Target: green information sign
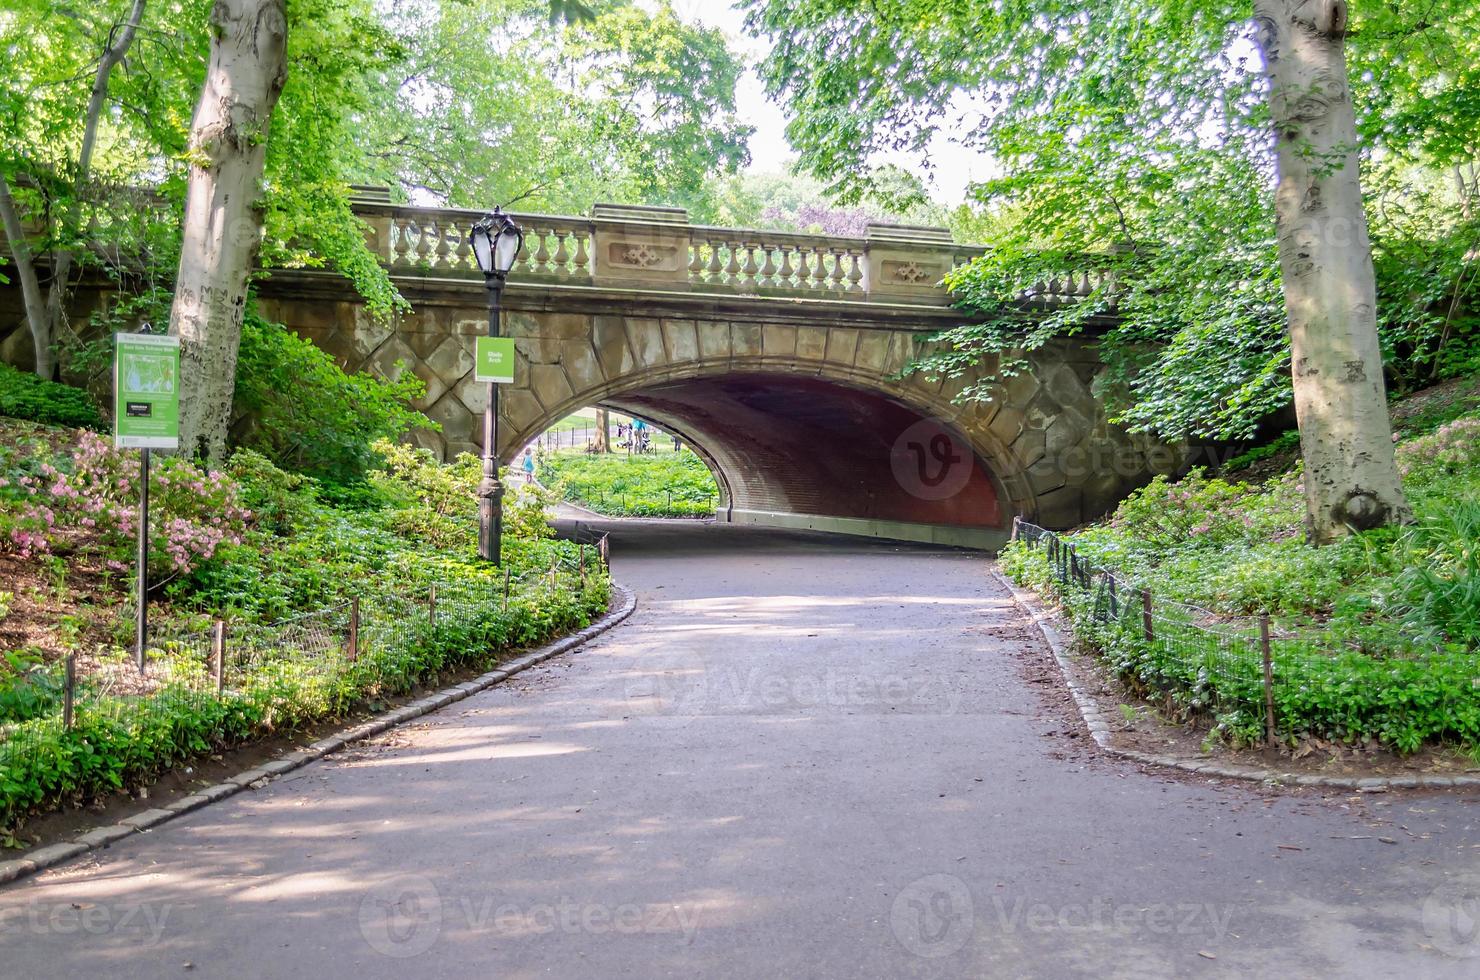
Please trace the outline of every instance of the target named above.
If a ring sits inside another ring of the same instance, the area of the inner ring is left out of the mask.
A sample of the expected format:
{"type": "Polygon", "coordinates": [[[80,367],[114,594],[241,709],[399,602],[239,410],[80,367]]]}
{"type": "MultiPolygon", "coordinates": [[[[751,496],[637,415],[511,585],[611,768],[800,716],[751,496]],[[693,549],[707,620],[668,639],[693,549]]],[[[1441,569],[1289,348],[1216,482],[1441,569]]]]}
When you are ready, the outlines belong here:
{"type": "Polygon", "coordinates": [[[179,381],[180,345],[177,337],[117,333],[114,380],[115,390],[115,447],[122,448],[177,449],[179,438],[179,381]]]}
{"type": "Polygon", "coordinates": [[[513,338],[477,336],[475,348],[475,380],[481,382],[510,383],[514,382],[515,350],[515,343],[513,338]]]}

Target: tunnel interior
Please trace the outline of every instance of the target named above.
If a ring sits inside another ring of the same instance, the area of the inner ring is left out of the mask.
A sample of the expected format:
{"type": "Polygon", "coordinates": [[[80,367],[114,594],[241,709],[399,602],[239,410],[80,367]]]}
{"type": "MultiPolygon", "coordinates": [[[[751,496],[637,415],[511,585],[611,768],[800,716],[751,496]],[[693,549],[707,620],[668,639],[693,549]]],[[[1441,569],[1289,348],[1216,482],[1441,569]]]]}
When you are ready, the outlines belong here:
{"type": "Polygon", "coordinates": [[[650,421],[687,439],[714,469],[727,501],[726,514],[783,514],[822,515],[854,521],[1001,529],[1006,519],[997,480],[966,439],[950,427],[880,393],[816,377],[763,373],[739,373],[662,383],[602,400],[602,405],[650,421]]]}

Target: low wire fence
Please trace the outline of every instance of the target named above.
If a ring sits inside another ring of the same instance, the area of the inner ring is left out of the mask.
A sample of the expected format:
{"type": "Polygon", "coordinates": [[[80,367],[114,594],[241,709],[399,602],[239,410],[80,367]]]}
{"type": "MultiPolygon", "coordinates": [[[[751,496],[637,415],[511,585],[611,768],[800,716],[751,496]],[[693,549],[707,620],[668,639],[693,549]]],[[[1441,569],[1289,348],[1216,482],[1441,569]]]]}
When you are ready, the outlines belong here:
{"type": "MultiPolygon", "coordinates": [[[[536,608],[554,593],[576,589],[584,597],[591,580],[608,572],[608,545],[605,535],[591,535],[572,555],[557,553],[546,568],[526,569],[516,576],[507,568],[495,579],[449,581],[345,602],[264,625],[217,620],[207,629],[150,636],[142,670],[131,655],[85,660],[72,653],[54,668],[31,673],[27,685],[36,695],[31,709],[9,705],[11,721],[0,723],[0,828],[6,823],[6,778],[37,771],[37,765],[56,754],[60,739],[73,728],[104,734],[112,743],[137,747],[139,764],[148,753],[172,755],[165,743],[176,737],[180,718],[229,714],[232,704],[255,701],[269,724],[291,724],[295,719],[333,714],[365,682],[374,680],[375,668],[363,662],[364,656],[404,651],[437,635],[438,630],[488,622],[520,608],[536,608]]],[[[173,751],[177,755],[203,750],[207,744],[188,744],[173,751]]]]}
{"type": "MultiPolygon", "coordinates": [[[[1013,539],[1041,553],[1056,587],[1073,613],[1077,633],[1094,643],[1120,675],[1141,688],[1136,692],[1154,700],[1164,697],[1167,707],[1184,716],[1236,717],[1247,733],[1258,731],[1268,745],[1276,743],[1285,720],[1277,713],[1277,705],[1289,705],[1302,715],[1302,724],[1328,710],[1339,715],[1341,689],[1353,687],[1364,674],[1355,663],[1370,667],[1374,659],[1363,652],[1333,644],[1328,637],[1310,632],[1283,634],[1273,629],[1269,616],[1235,617],[1157,595],[1114,570],[1096,566],[1060,535],[1020,519],[1014,521],[1013,539]]],[[[1401,715],[1401,698],[1389,698],[1374,716],[1362,705],[1349,709],[1350,732],[1383,722],[1382,710],[1401,715]]],[[[1440,688],[1428,707],[1454,713],[1474,707],[1461,704],[1463,691],[1440,688]]],[[[1422,663],[1409,660],[1401,666],[1422,669],[1422,663]]],[[[1342,736],[1339,717],[1331,734],[1342,736]]],[[[1383,702],[1381,694],[1369,700],[1383,702]]]]}

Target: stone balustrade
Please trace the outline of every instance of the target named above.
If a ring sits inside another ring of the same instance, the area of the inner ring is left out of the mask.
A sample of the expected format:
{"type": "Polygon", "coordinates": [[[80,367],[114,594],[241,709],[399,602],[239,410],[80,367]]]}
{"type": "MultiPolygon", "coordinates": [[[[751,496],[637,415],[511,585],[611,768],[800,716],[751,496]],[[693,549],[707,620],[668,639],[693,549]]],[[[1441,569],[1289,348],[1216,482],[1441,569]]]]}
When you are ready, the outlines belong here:
{"type": "MultiPolygon", "coordinates": [[[[947,274],[986,250],[986,246],[957,244],[946,229],[871,223],[863,239],[693,225],[683,209],[600,204],[588,218],[514,213],[527,238],[513,275],[513,282],[645,288],[661,291],[782,298],[820,298],[949,307],[951,300],[940,283],[947,274]]],[[[477,276],[468,231],[486,212],[476,210],[418,207],[360,197],[354,209],[367,223],[369,244],[393,274],[403,277],[460,278],[477,276]]],[[[1087,295],[1100,281],[1096,272],[1068,271],[1024,293],[1024,304],[1038,308],[1059,306],[1087,295]]]]}

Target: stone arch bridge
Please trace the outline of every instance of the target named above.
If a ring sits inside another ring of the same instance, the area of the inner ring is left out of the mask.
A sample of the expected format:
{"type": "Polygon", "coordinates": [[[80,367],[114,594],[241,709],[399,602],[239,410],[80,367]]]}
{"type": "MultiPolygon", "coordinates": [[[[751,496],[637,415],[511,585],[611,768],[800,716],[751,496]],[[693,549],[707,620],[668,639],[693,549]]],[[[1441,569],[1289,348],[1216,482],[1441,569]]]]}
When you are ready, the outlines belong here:
{"type": "MultiPolygon", "coordinates": [[[[954,243],[945,230],[873,224],[861,240],[696,226],[681,209],[600,206],[588,217],[518,215],[527,243],[504,294],[504,333],[517,339],[516,382],[500,391],[500,451],[505,458],[572,410],[596,404],[641,417],[684,437],[708,463],[722,488],[718,519],[992,548],[1005,541],[1014,514],[1050,527],[1065,527],[1102,514],[1154,471],[1178,468],[1181,454],[1110,425],[1093,392],[1101,369],[1091,340],[1064,341],[1031,356],[1028,371],[998,379],[994,363],[983,363],[973,377],[944,381],[906,372],[922,334],[963,321],[938,283],[945,273],[983,250],[954,243]],[[962,386],[981,380],[994,385],[990,403],[954,404],[962,386]]],[[[482,212],[394,205],[372,191],[356,202],[371,244],[414,309],[390,322],[375,322],[339,275],[319,270],[277,270],[258,285],[263,311],[334,355],[345,367],[393,375],[409,369],[427,384],[419,408],[442,425],[440,433],[420,433],[416,440],[444,455],[478,451],[486,387],[472,380],[472,342],[487,329],[486,292],[471,258],[466,231],[482,212]]],[[[1084,274],[1068,271],[1023,300],[1026,313],[1073,301],[1091,287],[1084,274]]]]}

